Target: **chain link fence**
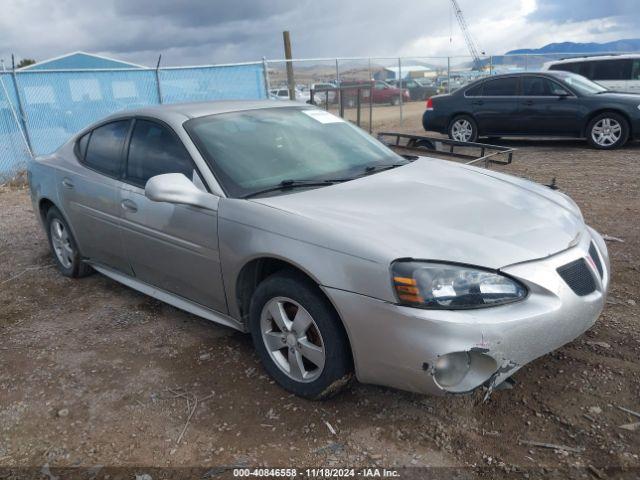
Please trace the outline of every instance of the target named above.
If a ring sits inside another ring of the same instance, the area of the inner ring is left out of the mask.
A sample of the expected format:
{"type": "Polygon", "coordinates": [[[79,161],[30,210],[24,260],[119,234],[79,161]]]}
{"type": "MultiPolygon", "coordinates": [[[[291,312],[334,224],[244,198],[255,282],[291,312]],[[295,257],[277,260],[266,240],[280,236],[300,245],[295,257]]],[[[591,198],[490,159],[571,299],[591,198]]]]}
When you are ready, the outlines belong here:
{"type": "Polygon", "coordinates": [[[31,156],[52,153],[71,136],[89,124],[117,111],[167,103],[233,99],[263,99],[267,97],[266,80],[263,61],[245,64],[149,69],[43,71],[31,70],[0,73],[0,180],[4,181],[23,169],[31,156]]]}
{"type": "MultiPolygon", "coordinates": [[[[12,176],[25,166],[31,155],[51,153],[72,135],[87,125],[116,111],[166,103],[231,99],[281,98],[278,91],[287,88],[286,60],[264,60],[245,64],[139,69],[0,72],[0,179],[12,176]]],[[[311,89],[343,87],[340,92],[316,97],[327,103],[319,105],[335,113],[340,113],[340,96],[365,84],[374,82],[371,95],[364,98],[361,107],[361,127],[369,131],[401,127],[410,130],[420,130],[425,100],[432,95],[451,92],[479,78],[496,74],[540,70],[544,63],[565,58],[590,56],[586,53],[576,54],[552,54],[484,56],[477,60],[469,57],[373,57],[302,59],[292,59],[297,100],[308,103],[311,89]]],[[[343,117],[355,122],[357,113],[354,102],[343,98],[343,117]]]]}
{"type": "MultiPolygon", "coordinates": [[[[545,63],[568,58],[607,55],[600,53],[566,53],[481,56],[477,61],[470,56],[428,57],[424,56],[410,57],[364,57],[342,58],[300,59],[290,60],[293,65],[297,100],[308,101],[308,90],[323,84],[332,86],[375,81],[371,101],[372,110],[370,124],[365,121],[361,126],[376,131],[401,127],[406,130],[421,130],[421,119],[424,112],[424,100],[433,95],[452,92],[480,78],[496,74],[540,71],[545,63]]],[[[266,60],[269,87],[274,95],[279,90],[287,87],[286,60],[266,60]]],[[[355,109],[347,103],[344,114],[345,118],[353,120],[355,109]]],[[[334,98],[329,106],[318,105],[338,113],[339,99],[334,98]]],[[[364,118],[369,118],[368,111],[364,118]]]]}

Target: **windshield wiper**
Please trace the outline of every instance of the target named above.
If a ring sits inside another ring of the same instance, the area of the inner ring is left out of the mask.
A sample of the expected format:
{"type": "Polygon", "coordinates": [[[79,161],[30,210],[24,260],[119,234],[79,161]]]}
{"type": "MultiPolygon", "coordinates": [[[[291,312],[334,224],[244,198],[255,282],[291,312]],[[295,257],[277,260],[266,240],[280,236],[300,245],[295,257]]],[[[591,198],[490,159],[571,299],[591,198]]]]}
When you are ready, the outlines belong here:
{"type": "Polygon", "coordinates": [[[406,165],[408,163],[398,163],[394,164],[386,164],[370,165],[365,168],[365,174],[368,174],[377,172],[391,169],[406,165]]]}
{"type": "Polygon", "coordinates": [[[276,191],[304,187],[327,186],[351,180],[351,178],[344,178],[340,179],[314,180],[301,180],[287,179],[282,181],[277,185],[253,192],[252,192],[241,198],[250,198],[258,195],[276,191]]]}

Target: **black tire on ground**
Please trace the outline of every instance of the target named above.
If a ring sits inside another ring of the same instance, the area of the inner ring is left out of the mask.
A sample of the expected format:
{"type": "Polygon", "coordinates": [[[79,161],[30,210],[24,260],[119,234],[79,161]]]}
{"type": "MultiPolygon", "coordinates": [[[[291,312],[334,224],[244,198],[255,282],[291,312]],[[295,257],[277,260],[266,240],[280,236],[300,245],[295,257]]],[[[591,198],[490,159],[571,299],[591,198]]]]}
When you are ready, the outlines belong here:
{"type": "Polygon", "coordinates": [[[47,212],[45,223],[47,236],[51,252],[55,263],[59,271],[65,276],[73,278],[80,278],[91,274],[93,270],[89,265],[83,262],[74,237],[65,219],[61,213],[57,208],[52,206],[47,212]],[[54,220],[57,220],[62,226],[68,236],[68,241],[73,253],[70,266],[63,265],[56,254],[53,243],[51,228],[54,220]]]}
{"type": "Polygon", "coordinates": [[[280,271],[265,279],[258,287],[251,298],[249,328],[255,348],[263,366],[281,387],[299,396],[314,400],[322,400],[330,397],[344,389],[353,377],[353,367],[349,344],[338,314],[319,288],[303,275],[294,271],[280,271]],[[325,363],[319,377],[310,382],[297,381],[282,371],[271,357],[262,338],[261,323],[261,316],[263,309],[268,302],[277,297],[287,297],[305,308],[313,319],[319,330],[325,350],[325,363]]]}
{"type": "Polygon", "coordinates": [[[414,147],[420,148],[420,147],[424,148],[428,150],[434,150],[436,149],[434,144],[432,141],[428,140],[424,139],[426,140],[419,140],[415,142],[414,147]]]}
{"type": "Polygon", "coordinates": [[[454,138],[454,126],[459,122],[467,122],[471,130],[470,136],[465,140],[460,141],[476,142],[478,138],[478,127],[476,122],[471,116],[462,114],[454,117],[449,124],[447,131],[449,138],[453,140],[461,140],[454,138]]]}
{"type": "Polygon", "coordinates": [[[587,126],[585,134],[586,132],[587,141],[591,147],[598,149],[609,150],[615,149],[623,146],[628,141],[630,129],[626,118],[619,114],[614,112],[605,112],[598,115],[591,120],[587,126]],[[607,120],[611,121],[610,124],[617,123],[620,127],[620,134],[617,140],[611,143],[595,141],[598,136],[593,129],[603,126],[599,123],[607,120]]]}

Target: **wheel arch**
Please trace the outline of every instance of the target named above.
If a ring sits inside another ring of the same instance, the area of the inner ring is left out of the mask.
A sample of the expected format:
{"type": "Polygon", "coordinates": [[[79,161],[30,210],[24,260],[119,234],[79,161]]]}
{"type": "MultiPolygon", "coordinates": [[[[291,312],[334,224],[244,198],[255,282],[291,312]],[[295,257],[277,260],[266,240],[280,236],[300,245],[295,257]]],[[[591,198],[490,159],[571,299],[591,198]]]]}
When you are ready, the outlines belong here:
{"type": "Polygon", "coordinates": [[[587,116],[582,127],[582,131],[581,132],[582,136],[586,138],[588,135],[587,129],[592,120],[596,117],[602,114],[607,113],[614,113],[619,115],[623,117],[627,123],[627,127],[629,130],[629,138],[633,137],[632,122],[630,116],[623,110],[613,107],[603,107],[592,112],[587,116]]]}
{"type": "Polygon", "coordinates": [[[47,231],[48,227],[46,222],[48,213],[51,208],[56,208],[62,217],[69,228],[76,244],[78,249],[82,252],[81,244],[80,246],[78,238],[74,227],[63,210],[59,205],[48,197],[41,197],[38,201],[38,214],[40,217],[42,226],[44,227],[45,231],[48,235],[47,231]]]}
{"type": "Polygon", "coordinates": [[[47,215],[52,206],[60,211],[59,207],[48,197],[43,197],[38,200],[38,213],[43,225],[45,225],[47,215]]]}
{"type": "Polygon", "coordinates": [[[268,255],[264,255],[252,259],[246,262],[240,270],[235,281],[235,300],[240,317],[239,319],[247,331],[248,327],[250,304],[253,294],[260,283],[270,276],[278,272],[289,271],[302,276],[310,282],[317,286],[319,291],[333,309],[340,321],[340,325],[347,339],[352,365],[354,361],[352,346],[350,337],[344,321],[334,303],[324,290],[321,284],[312,274],[302,267],[280,257],[268,255]]]}
{"type": "Polygon", "coordinates": [[[476,124],[479,130],[479,126],[478,121],[477,119],[472,112],[464,111],[455,111],[449,115],[449,120],[447,124],[447,131],[455,119],[460,116],[467,116],[471,118],[476,124]]]}

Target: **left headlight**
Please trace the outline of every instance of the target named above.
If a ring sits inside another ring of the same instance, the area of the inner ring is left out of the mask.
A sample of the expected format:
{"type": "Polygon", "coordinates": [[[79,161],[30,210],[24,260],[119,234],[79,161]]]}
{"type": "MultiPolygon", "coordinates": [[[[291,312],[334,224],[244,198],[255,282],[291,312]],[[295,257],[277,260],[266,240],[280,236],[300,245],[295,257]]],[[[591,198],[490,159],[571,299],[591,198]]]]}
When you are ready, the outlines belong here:
{"type": "Polygon", "coordinates": [[[429,309],[445,309],[450,310],[480,308],[501,305],[517,301],[526,297],[527,293],[526,287],[512,278],[493,271],[453,264],[418,261],[408,261],[400,260],[392,264],[392,280],[399,302],[405,305],[429,309]]]}

